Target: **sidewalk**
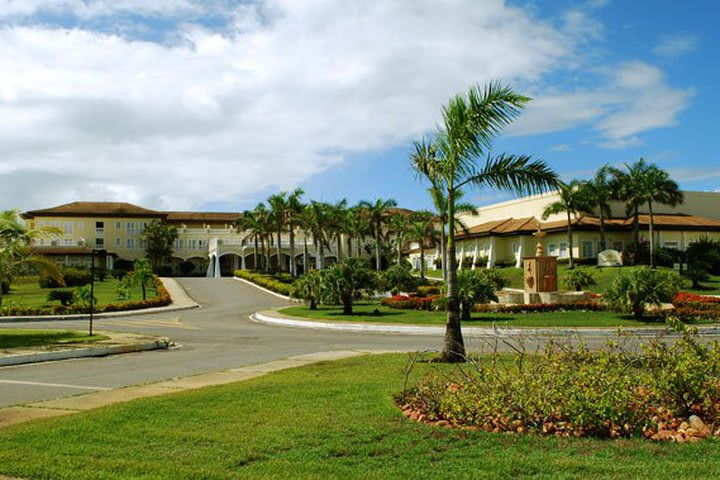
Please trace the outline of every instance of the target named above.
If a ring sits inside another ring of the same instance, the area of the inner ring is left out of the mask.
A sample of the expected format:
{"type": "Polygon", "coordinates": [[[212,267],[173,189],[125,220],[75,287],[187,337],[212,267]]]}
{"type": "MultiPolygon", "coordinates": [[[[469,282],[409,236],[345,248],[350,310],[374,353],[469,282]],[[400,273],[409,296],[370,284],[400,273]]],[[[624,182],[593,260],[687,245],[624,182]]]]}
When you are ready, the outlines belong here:
{"type": "MultiPolygon", "coordinates": [[[[430,326],[406,324],[347,322],[312,320],[289,316],[274,310],[266,310],[254,313],[249,319],[258,323],[281,326],[313,329],[362,333],[379,333],[430,336],[443,336],[445,332],[445,325],[430,326]]],[[[550,336],[613,337],[619,335],[647,336],[652,337],[659,335],[678,335],[666,327],[576,327],[570,328],[550,327],[544,328],[522,327],[463,327],[463,334],[467,337],[515,337],[550,336]]],[[[720,326],[698,327],[698,335],[711,337],[720,336],[720,326]]]]}
{"type": "Polygon", "coordinates": [[[161,381],[156,383],[132,386],[110,390],[93,392],[74,396],[9,407],[0,408],[0,428],[37,419],[77,413],[137,399],[151,397],[246,380],[259,377],[269,373],[319,362],[335,360],[374,353],[389,353],[385,351],[361,350],[320,352],[297,356],[270,362],[161,381]]]}
{"type": "MultiPolygon", "coordinates": [[[[198,308],[201,306],[191,298],[180,284],[174,278],[161,277],[160,279],[170,295],[172,300],[171,304],[167,306],[124,311],[98,313],[93,316],[96,318],[106,318],[121,317],[159,313],[163,313],[198,308]]],[[[53,315],[31,316],[10,316],[0,317],[0,323],[7,323],[33,321],[83,320],[88,318],[89,314],[72,314],[70,315],[53,315]]]]}
{"type": "Polygon", "coordinates": [[[0,367],[48,361],[63,360],[75,358],[94,357],[125,353],[129,353],[168,348],[172,342],[167,338],[133,333],[97,331],[97,335],[105,335],[110,339],[89,343],[82,343],[25,348],[16,348],[0,350],[0,367]]]}

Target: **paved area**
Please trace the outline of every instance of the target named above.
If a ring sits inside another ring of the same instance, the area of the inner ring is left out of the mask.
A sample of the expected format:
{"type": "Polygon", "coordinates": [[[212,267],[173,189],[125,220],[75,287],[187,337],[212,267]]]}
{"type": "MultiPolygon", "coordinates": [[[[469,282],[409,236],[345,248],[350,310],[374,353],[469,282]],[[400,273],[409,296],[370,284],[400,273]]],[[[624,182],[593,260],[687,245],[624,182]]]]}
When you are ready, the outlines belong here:
{"type": "MultiPolygon", "coordinates": [[[[259,310],[290,303],[230,278],[179,279],[180,285],[203,307],[186,311],[96,320],[96,329],[154,334],[169,337],[181,347],[175,349],[55,362],[0,368],[0,407],[50,400],[84,393],[160,381],[204,373],[237,368],[310,353],[345,350],[421,350],[439,347],[442,338],[382,334],[361,334],[350,332],[321,332],[257,324],[249,320],[249,316],[259,310]]],[[[87,321],[0,324],[0,328],[39,328],[86,329],[87,321]]]]}

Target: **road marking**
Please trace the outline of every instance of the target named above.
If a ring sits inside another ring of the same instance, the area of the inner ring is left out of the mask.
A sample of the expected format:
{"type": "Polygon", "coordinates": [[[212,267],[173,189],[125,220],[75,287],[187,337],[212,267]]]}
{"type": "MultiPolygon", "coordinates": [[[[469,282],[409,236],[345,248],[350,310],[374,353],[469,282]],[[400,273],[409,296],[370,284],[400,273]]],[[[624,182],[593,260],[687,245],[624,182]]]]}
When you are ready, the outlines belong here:
{"type": "Polygon", "coordinates": [[[200,330],[202,328],[183,324],[179,316],[171,320],[143,320],[111,321],[103,321],[102,323],[107,325],[128,326],[137,326],[160,327],[166,327],[190,330],[200,330]]]}
{"type": "Polygon", "coordinates": [[[50,383],[40,382],[26,381],[4,380],[0,379],[0,383],[5,384],[28,385],[49,387],[68,388],[86,390],[95,390],[102,391],[113,390],[109,387],[89,386],[85,386],[66,384],[50,383]]]}

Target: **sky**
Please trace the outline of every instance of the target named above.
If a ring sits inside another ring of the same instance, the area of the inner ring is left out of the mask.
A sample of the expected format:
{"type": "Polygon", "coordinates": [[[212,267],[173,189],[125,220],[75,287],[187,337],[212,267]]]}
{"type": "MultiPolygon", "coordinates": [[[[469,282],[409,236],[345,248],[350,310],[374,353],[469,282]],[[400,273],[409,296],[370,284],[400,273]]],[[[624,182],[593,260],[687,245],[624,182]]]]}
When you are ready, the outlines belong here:
{"type": "MultiPolygon", "coordinates": [[[[526,154],[548,162],[565,180],[588,177],[602,164],[622,165],[642,157],[668,170],[685,190],[720,191],[720,157],[717,147],[719,99],[720,65],[718,59],[720,4],[712,0],[681,2],[658,0],[442,0],[268,0],[246,1],[220,0],[0,0],[0,208],[42,208],[78,200],[129,202],[156,209],[238,211],[250,208],[277,191],[303,187],[307,198],[326,201],[392,198],[406,208],[430,207],[426,186],[413,173],[408,159],[414,141],[433,133],[447,99],[473,85],[498,80],[533,98],[519,119],[496,141],[492,152],[526,154]]],[[[465,198],[481,205],[511,198],[504,192],[471,190],[465,198]]]]}

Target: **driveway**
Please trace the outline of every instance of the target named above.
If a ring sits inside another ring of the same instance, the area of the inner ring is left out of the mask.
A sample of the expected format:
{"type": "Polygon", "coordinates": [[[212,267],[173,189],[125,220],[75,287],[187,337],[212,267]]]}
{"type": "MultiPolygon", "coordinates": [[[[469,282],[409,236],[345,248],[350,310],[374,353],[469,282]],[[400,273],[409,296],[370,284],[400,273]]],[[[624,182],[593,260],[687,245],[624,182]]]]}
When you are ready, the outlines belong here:
{"type": "MultiPolygon", "coordinates": [[[[421,350],[440,347],[442,338],[385,334],[361,334],[349,332],[329,332],[262,325],[250,321],[248,316],[259,310],[288,304],[282,300],[243,283],[229,278],[189,278],[179,280],[188,293],[203,307],[199,309],[142,316],[133,316],[96,320],[96,329],[156,334],[168,336],[181,346],[175,349],[73,360],[0,368],[0,407],[144,383],[264,362],[292,356],[323,351],[367,349],[378,350],[421,350]]],[[[1,324],[0,328],[38,328],[87,329],[87,321],[1,324]]]]}

